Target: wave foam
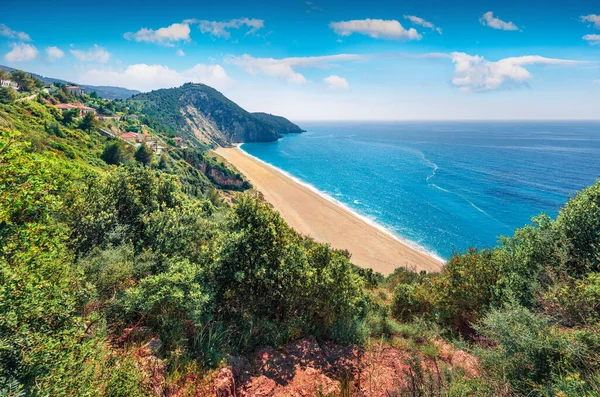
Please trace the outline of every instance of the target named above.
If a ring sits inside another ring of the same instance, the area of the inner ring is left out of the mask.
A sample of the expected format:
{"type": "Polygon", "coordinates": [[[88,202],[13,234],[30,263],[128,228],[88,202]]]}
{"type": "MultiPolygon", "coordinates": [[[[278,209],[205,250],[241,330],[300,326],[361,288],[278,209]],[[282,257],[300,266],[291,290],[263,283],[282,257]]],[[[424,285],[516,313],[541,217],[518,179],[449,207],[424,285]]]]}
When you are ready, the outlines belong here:
{"type": "Polygon", "coordinates": [[[362,214],[353,209],[346,204],[336,199],[330,195],[320,190],[314,186],[292,175],[288,172],[265,161],[243,150],[243,143],[236,145],[244,154],[281,173],[295,182],[317,194],[323,198],[343,208],[351,213],[355,216],[401,243],[407,246],[431,257],[445,264],[447,261],[435,253],[418,244],[399,235],[391,229],[379,223],[375,219],[362,214]]]}

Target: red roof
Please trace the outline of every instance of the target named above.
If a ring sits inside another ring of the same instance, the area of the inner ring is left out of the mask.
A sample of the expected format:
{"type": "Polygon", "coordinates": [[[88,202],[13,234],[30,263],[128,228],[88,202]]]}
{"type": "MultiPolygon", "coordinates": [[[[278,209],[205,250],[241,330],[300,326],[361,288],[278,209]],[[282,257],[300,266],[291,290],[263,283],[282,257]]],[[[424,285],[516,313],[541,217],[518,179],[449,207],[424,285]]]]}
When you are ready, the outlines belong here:
{"type": "Polygon", "coordinates": [[[127,132],[119,136],[123,139],[133,139],[137,137],[137,133],[131,132],[127,132]]]}

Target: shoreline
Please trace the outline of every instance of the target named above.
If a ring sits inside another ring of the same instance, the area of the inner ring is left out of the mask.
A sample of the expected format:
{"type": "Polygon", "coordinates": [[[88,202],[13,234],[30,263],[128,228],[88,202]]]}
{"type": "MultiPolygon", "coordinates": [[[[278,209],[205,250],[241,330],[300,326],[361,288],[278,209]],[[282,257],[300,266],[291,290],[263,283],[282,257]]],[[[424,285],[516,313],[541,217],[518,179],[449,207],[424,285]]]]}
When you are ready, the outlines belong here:
{"type": "Polygon", "coordinates": [[[405,245],[409,248],[420,252],[443,264],[446,262],[443,258],[414,242],[399,235],[384,225],[352,208],[347,204],[320,190],[316,187],[292,175],[288,172],[246,152],[242,147],[243,143],[239,143],[234,146],[245,155],[282,174],[286,177],[292,180],[298,184],[312,191],[324,199],[329,201],[334,204],[341,207],[366,223],[382,232],[387,234],[392,238],[405,245]]]}
{"type": "Polygon", "coordinates": [[[302,234],[307,235],[318,241],[328,243],[334,248],[346,249],[352,253],[351,261],[355,264],[388,275],[400,266],[417,271],[424,270],[429,272],[441,270],[444,262],[427,252],[423,252],[423,248],[402,240],[384,227],[365,216],[357,213],[346,205],[282,170],[247,153],[238,145],[233,148],[218,148],[213,151],[229,162],[243,174],[285,220],[292,227],[302,234]]]}

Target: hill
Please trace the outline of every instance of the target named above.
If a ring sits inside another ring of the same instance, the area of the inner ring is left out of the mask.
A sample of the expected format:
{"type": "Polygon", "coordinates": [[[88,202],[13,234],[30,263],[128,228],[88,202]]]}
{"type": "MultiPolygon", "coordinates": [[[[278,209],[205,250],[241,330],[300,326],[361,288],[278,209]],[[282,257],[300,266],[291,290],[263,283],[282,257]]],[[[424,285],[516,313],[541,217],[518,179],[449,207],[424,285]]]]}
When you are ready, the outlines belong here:
{"type": "Polygon", "coordinates": [[[194,137],[204,144],[213,144],[226,145],[242,142],[264,142],[275,141],[283,134],[293,132],[301,132],[301,129],[282,117],[273,116],[264,114],[252,114],[243,109],[218,91],[203,84],[188,83],[178,88],[162,89],[136,95],[126,102],[131,108],[147,115],[155,120],[172,134],[182,135],[186,138],[194,137]]]}
{"type": "MultiPolygon", "coordinates": [[[[78,84],[72,81],[68,81],[61,79],[42,76],[31,72],[27,72],[32,76],[48,84],[60,83],[70,85],[75,84],[85,89],[88,93],[95,92],[102,98],[111,99],[126,99],[136,94],[140,93],[140,91],[128,89],[120,87],[108,86],[98,86],[78,84]]],[[[10,72],[16,69],[4,65],[0,65],[0,69],[10,72]]]]}
{"type": "Polygon", "coordinates": [[[287,134],[298,133],[305,132],[301,128],[287,119],[283,117],[265,113],[260,112],[256,112],[251,114],[262,121],[270,125],[277,130],[280,134],[287,134]]]}

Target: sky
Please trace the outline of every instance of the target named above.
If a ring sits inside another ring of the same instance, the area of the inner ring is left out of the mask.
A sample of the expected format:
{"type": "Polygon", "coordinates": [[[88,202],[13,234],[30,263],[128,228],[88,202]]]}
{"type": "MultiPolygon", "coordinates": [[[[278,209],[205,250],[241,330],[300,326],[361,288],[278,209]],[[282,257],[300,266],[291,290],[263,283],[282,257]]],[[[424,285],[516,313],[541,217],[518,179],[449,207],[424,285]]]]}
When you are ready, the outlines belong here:
{"type": "Polygon", "coordinates": [[[411,120],[600,119],[600,3],[596,0],[457,0],[427,0],[359,1],[353,0],[203,1],[124,1],[108,0],[95,4],[69,0],[4,0],[0,17],[0,64],[82,84],[119,86],[144,91],[177,86],[190,81],[211,85],[249,111],[264,111],[297,120],[411,120]]]}

